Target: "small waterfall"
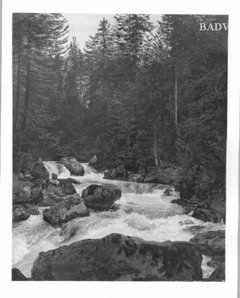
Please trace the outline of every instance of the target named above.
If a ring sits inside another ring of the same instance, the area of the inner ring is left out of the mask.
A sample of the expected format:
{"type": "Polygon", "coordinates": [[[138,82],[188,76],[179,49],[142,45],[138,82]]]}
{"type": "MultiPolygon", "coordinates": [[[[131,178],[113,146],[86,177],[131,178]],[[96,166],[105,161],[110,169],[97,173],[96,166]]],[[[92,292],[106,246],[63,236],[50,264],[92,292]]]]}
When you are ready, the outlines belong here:
{"type": "Polygon", "coordinates": [[[48,170],[50,177],[52,177],[52,174],[56,174],[57,175],[59,179],[64,179],[69,178],[71,174],[70,173],[68,169],[65,166],[54,161],[44,161],[43,163],[46,169],[48,170]]]}
{"type": "Polygon", "coordinates": [[[87,163],[81,163],[82,167],[83,165],[84,171],[84,175],[88,175],[94,173],[94,174],[98,173],[96,169],[95,169],[90,166],[89,167],[87,163]]]}

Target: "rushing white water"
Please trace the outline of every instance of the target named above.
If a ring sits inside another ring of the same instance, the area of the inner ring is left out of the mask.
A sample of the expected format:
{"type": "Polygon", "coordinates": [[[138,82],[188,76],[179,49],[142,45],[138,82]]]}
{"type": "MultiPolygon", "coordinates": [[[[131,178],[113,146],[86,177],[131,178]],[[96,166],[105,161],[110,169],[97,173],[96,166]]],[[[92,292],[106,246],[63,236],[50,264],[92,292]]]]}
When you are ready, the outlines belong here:
{"type": "Polygon", "coordinates": [[[64,179],[70,177],[70,173],[69,171],[64,165],[57,163],[53,161],[46,161],[48,162],[43,162],[44,165],[47,170],[48,170],[50,177],[52,177],[52,174],[56,174],[57,175],[59,179],[64,179]]]}
{"type": "MultiPolygon", "coordinates": [[[[13,266],[18,268],[27,276],[31,275],[31,269],[33,262],[40,251],[46,251],[63,245],[67,245],[75,241],[90,238],[100,238],[112,233],[121,233],[126,235],[135,236],[148,240],[152,240],[161,242],[166,240],[177,241],[187,241],[192,238],[195,232],[224,229],[224,225],[211,223],[212,222],[205,223],[190,216],[183,213],[182,207],[171,203],[171,200],[178,197],[178,193],[172,192],[172,196],[165,196],[164,191],[165,187],[152,184],[145,184],[103,179],[103,175],[85,164],[83,164],[85,175],[73,178],[82,184],[75,184],[76,191],[81,194],[82,190],[88,185],[92,183],[111,183],[116,185],[121,188],[123,194],[120,200],[115,203],[116,207],[112,210],[97,213],[93,211],[89,217],[79,218],[70,221],[61,228],[55,229],[42,220],[42,215],[32,216],[27,220],[19,223],[15,223],[13,227],[13,266]]],[[[66,178],[70,177],[70,173],[64,166],[60,166],[54,162],[46,162],[44,163],[50,174],[54,173],[62,178],[66,178]]],[[[207,265],[209,258],[204,255],[202,266],[204,277],[208,277],[214,269],[207,265]]]]}

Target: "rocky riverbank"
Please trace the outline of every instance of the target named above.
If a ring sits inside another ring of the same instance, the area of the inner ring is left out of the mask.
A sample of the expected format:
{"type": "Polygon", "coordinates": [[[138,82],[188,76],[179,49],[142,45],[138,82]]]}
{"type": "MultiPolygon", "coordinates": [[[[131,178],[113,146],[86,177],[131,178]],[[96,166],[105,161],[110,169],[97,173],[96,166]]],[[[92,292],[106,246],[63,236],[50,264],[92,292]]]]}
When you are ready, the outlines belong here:
{"type": "MultiPolygon", "coordinates": [[[[167,281],[180,280],[191,281],[195,280],[220,281],[225,280],[225,231],[211,231],[197,234],[190,241],[178,241],[156,242],[149,241],[116,233],[97,239],[90,239],[78,241],[66,246],[40,253],[34,263],[32,270],[32,276],[28,279],[16,268],[13,269],[13,280],[139,280],[163,280],[167,281]],[[202,274],[202,254],[209,258],[208,264],[213,268],[213,273],[205,279],[202,274]]],[[[101,212],[114,212],[115,201],[121,200],[122,192],[116,185],[108,183],[95,184],[93,183],[84,188],[81,196],[76,192],[76,188],[81,182],[74,176],[64,178],[56,173],[61,173],[62,163],[51,164],[51,169],[48,168],[49,164],[38,162],[26,176],[21,175],[13,177],[13,223],[27,220],[30,216],[39,214],[39,208],[44,207],[41,218],[55,229],[59,229],[64,234],[66,230],[68,235],[65,239],[69,239],[76,234],[76,227],[66,224],[80,218],[89,217],[89,215],[101,212]],[[56,168],[57,172],[50,172],[56,168]]],[[[185,207],[185,212],[203,221],[222,222],[223,214],[217,199],[201,201],[194,195],[189,201],[184,198],[172,201],[185,207]]],[[[159,182],[173,184],[179,170],[173,167],[171,172],[169,166],[165,173],[161,174],[161,179],[156,178],[137,173],[127,173],[127,177],[122,176],[120,180],[134,182],[133,185],[143,185],[149,181],[155,185],[159,182]]],[[[68,172],[81,175],[81,164],[71,158],[65,160],[75,165],[68,166],[68,172]]],[[[165,188],[164,196],[171,197],[172,189],[165,188]]],[[[122,174],[126,175],[126,171],[122,167],[115,172],[115,177],[118,181],[118,174],[122,168],[122,174]]],[[[140,229],[145,229],[145,223],[140,229]]],[[[129,224],[135,225],[134,221],[129,224]]]]}
{"type": "Polygon", "coordinates": [[[180,192],[180,199],[172,201],[184,207],[186,214],[191,213],[193,217],[200,219],[206,222],[210,221],[215,223],[222,222],[226,223],[226,206],[225,193],[216,191],[212,191],[203,189],[197,184],[196,179],[186,179],[184,170],[182,167],[178,167],[172,164],[166,164],[161,166],[136,173],[132,173],[126,170],[125,165],[121,164],[114,168],[104,171],[104,179],[116,179],[134,182],[170,185],[174,186],[176,190],[180,192]]]}
{"type": "Polygon", "coordinates": [[[214,231],[216,232],[201,233],[195,236],[188,242],[175,242],[167,241],[162,243],[146,241],[140,238],[127,236],[120,234],[111,234],[101,239],[89,239],[76,242],[68,246],[63,246],[59,248],[40,253],[33,264],[31,278],[27,279],[18,269],[14,268],[12,274],[13,280],[18,280],[49,281],[53,280],[78,281],[192,281],[225,281],[225,250],[224,245],[225,235],[224,231],[214,231]],[[203,279],[201,266],[202,262],[202,253],[212,257],[211,263],[216,268],[209,278],[203,279]]]}

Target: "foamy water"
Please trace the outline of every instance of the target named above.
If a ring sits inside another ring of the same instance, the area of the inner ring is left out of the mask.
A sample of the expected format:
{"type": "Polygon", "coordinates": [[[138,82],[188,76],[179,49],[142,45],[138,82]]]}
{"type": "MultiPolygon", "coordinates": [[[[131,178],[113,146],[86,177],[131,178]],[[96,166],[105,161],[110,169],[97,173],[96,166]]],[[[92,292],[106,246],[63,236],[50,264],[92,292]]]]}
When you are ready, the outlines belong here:
{"type": "MultiPolygon", "coordinates": [[[[82,184],[76,184],[75,189],[81,194],[82,190],[88,185],[92,183],[111,183],[116,185],[121,188],[123,193],[121,199],[115,203],[115,209],[98,213],[92,212],[89,217],[79,218],[70,221],[61,228],[55,229],[47,223],[42,220],[42,215],[32,216],[27,220],[19,223],[15,223],[13,229],[13,266],[19,268],[28,278],[31,274],[32,265],[39,252],[56,248],[63,245],[67,245],[78,240],[100,238],[112,233],[120,233],[125,235],[136,236],[148,240],[163,242],[167,240],[176,241],[187,241],[191,239],[196,231],[206,231],[224,229],[224,224],[205,223],[190,216],[183,213],[182,207],[176,204],[170,203],[174,198],[178,198],[178,194],[174,191],[171,196],[164,196],[164,187],[151,184],[145,184],[103,179],[103,174],[99,174],[84,163],[85,175],[80,177],[73,177],[82,184]]],[[[50,173],[60,174],[65,178],[70,177],[70,174],[64,166],[58,167],[55,162],[44,162],[50,173]]],[[[204,256],[202,267],[204,277],[208,277],[214,269],[208,266],[208,257],[204,256]]]]}

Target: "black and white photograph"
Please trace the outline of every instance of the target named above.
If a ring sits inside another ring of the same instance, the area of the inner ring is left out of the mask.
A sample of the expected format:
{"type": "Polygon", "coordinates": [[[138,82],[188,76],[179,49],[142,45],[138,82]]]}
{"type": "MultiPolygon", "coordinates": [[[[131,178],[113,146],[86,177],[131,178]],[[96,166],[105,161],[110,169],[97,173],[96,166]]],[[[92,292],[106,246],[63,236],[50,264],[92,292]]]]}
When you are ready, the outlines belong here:
{"type": "Polygon", "coordinates": [[[225,282],[225,230],[228,224],[226,216],[226,163],[228,87],[228,15],[186,14],[109,14],[21,13],[12,13],[12,157],[12,281],[176,281],[225,282]]]}

